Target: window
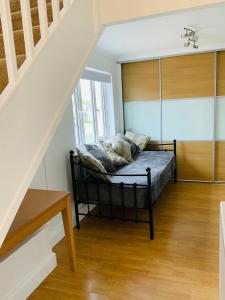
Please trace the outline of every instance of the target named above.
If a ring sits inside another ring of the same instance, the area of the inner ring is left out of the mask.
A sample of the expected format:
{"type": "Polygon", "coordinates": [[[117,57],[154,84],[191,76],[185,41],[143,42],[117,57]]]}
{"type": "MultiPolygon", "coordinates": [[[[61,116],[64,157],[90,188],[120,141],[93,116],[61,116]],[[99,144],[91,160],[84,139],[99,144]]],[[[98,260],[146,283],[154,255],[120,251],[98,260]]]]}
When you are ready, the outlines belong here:
{"type": "Polygon", "coordinates": [[[82,110],[80,111],[82,115],[83,120],[84,132],[84,139],[87,144],[96,140],[95,136],[94,121],[94,110],[95,110],[92,92],[92,83],[91,81],[82,79],[81,81],[80,79],[80,86],[81,104],[82,110]]]}
{"type": "Polygon", "coordinates": [[[88,70],[85,71],[74,93],[72,98],[74,118],[76,139],[77,144],[91,143],[96,142],[105,137],[106,133],[106,116],[107,114],[105,110],[107,100],[106,98],[109,82],[111,83],[111,78],[110,74],[100,73],[88,70]]]}

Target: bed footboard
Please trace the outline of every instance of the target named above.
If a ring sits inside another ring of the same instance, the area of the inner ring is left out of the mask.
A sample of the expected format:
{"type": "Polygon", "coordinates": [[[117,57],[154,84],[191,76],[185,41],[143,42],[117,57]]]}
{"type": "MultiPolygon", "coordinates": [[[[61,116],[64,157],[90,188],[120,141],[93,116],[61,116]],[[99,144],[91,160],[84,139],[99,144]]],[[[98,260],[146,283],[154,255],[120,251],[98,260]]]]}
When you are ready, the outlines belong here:
{"type": "Polygon", "coordinates": [[[159,151],[172,152],[174,153],[175,163],[174,174],[174,178],[173,176],[174,183],[177,183],[177,143],[175,138],[172,143],[152,143],[148,145],[148,149],[144,151],[159,151]]]}

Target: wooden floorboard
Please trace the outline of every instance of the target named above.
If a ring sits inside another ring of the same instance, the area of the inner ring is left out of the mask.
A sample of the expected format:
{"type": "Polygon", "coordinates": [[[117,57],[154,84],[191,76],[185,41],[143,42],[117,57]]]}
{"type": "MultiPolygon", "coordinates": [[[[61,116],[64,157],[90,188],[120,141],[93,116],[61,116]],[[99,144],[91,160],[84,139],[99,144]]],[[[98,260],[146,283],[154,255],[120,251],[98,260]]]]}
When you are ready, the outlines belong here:
{"type": "Polygon", "coordinates": [[[225,185],[184,183],[178,183],[177,185],[169,184],[156,204],[154,212],[155,218],[155,241],[149,241],[148,225],[91,218],[87,218],[81,222],[81,227],[80,231],[75,230],[75,234],[77,250],[77,269],[75,273],[70,272],[65,240],[61,241],[54,249],[58,257],[58,266],[30,297],[30,300],[58,299],[95,300],[203,300],[218,300],[218,262],[219,240],[219,204],[221,200],[225,200],[225,185]]]}

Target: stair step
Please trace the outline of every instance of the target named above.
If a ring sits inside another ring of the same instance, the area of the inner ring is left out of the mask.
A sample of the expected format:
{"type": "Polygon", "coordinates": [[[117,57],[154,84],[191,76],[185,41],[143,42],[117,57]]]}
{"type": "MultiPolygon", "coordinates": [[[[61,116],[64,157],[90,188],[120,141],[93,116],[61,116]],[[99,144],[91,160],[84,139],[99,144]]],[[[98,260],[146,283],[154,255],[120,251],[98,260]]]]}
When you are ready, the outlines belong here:
{"type": "MultiPolygon", "coordinates": [[[[6,59],[4,58],[2,59],[0,59],[0,95],[8,84],[8,76],[7,72],[6,59]]],[[[17,63],[18,69],[19,69],[21,65],[22,65],[26,58],[26,56],[24,55],[18,55],[17,58],[17,63]]]]}
{"type": "MultiPolygon", "coordinates": [[[[13,31],[17,31],[23,29],[22,20],[22,16],[20,11],[19,11],[11,14],[12,17],[13,31]]],[[[37,26],[41,24],[39,24],[39,18],[38,9],[39,8],[35,7],[31,9],[32,24],[33,26],[37,26]]],[[[52,23],[53,19],[52,14],[52,9],[51,4],[47,4],[48,22],[51,23],[52,23]]],[[[2,29],[0,25],[0,34],[2,34],[2,29]]]]}
{"type": "MultiPolygon", "coordinates": [[[[25,47],[23,31],[22,19],[20,3],[20,0],[10,0],[11,15],[12,19],[12,23],[14,34],[14,38],[17,58],[17,62],[18,70],[26,59],[25,52],[25,47]]],[[[0,21],[0,95],[8,83],[8,77],[6,64],[4,47],[2,31],[1,20],[0,21]]],[[[22,0],[25,1],[30,1],[31,11],[32,24],[33,28],[34,42],[36,46],[41,37],[40,33],[39,12],[38,14],[37,0],[22,0]]],[[[49,27],[53,20],[52,7],[51,0],[46,0],[47,12],[49,27]]],[[[63,7],[63,0],[60,0],[60,9],[64,8],[63,7]]]]}
{"type": "MultiPolygon", "coordinates": [[[[17,55],[20,55],[25,54],[25,47],[23,30],[17,30],[19,31],[14,31],[14,37],[16,52],[17,55]]],[[[40,26],[34,26],[33,28],[34,44],[36,45],[40,39],[41,36],[40,31],[40,26]]],[[[5,53],[4,49],[3,36],[4,35],[0,34],[0,59],[5,58],[5,53]]]]}

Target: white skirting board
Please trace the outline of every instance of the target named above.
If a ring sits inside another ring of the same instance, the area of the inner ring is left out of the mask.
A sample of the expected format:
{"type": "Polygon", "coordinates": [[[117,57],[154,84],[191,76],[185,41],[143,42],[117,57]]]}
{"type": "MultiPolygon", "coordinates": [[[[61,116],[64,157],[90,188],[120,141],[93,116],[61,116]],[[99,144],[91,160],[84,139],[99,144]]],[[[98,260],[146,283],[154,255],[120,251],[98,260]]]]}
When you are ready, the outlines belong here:
{"type": "Polygon", "coordinates": [[[48,230],[46,226],[37,233],[30,239],[10,255],[0,262],[0,300],[25,300],[39,285],[52,271],[57,265],[56,259],[56,255],[52,251],[48,230]]]}

